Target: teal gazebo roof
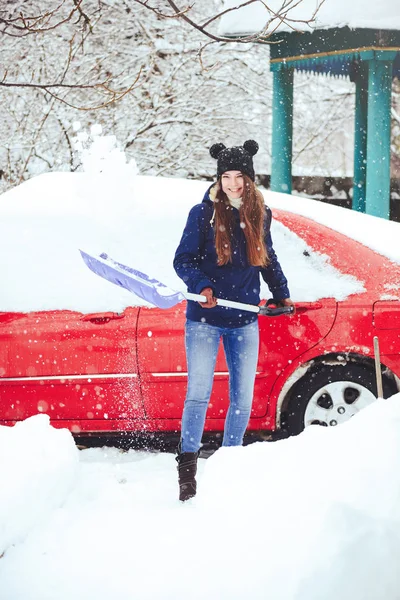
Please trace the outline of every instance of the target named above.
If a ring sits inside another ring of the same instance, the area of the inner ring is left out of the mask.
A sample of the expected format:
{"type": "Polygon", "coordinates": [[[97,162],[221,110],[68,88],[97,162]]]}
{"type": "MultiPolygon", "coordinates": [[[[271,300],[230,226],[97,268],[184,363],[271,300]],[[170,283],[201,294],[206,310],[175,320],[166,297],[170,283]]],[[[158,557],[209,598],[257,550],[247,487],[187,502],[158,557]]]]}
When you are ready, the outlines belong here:
{"type": "Polygon", "coordinates": [[[272,71],[284,68],[293,68],[300,71],[330,74],[336,76],[346,76],[352,79],[358,64],[362,61],[371,59],[380,53],[384,53],[381,58],[390,57],[393,53],[393,77],[400,77],[400,30],[351,29],[347,26],[340,28],[336,27],[331,29],[318,29],[311,32],[282,32],[273,34],[270,38],[270,67],[272,71]]]}

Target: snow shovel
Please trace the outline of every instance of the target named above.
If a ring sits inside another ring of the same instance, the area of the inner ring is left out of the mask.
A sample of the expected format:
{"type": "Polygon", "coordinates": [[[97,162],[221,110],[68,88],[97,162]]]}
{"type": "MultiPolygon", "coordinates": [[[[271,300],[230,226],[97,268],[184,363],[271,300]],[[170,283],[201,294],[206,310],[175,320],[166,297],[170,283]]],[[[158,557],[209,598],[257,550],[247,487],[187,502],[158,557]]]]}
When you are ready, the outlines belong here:
{"type": "MultiPolygon", "coordinates": [[[[106,254],[103,253],[97,257],[92,256],[81,250],[80,251],[81,255],[85,263],[91,271],[103,278],[133,293],[152,304],[160,308],[169,308],[179,303],[185,299],[193,301],[204,302],[208,301],[204,295],[176,291],[169,288],[157,280],[139,271],[115,261],[106,254]]],[[[294,311],[294,306],[289,306],[281,307],[277,306],[271,307],[271,300],[265,306],[258,306],[222,299],[217,299],[217,304],[221,306],[257,313],[264,316],[277,316],[285,314],[292,314],[294,311]]]]}

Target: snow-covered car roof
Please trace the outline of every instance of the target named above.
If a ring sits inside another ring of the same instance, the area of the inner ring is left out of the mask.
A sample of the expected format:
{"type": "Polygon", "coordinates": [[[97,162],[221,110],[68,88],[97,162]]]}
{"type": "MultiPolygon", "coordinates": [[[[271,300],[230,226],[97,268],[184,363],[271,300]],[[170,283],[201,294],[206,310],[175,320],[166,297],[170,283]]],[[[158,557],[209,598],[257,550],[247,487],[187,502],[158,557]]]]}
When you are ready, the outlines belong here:
{"type": "MultiPolygon", "coordinates": [[[[107,310],[122,311],[125,307],[146,304],[136,296],[101,279],[89,271],[82,261],[79,248],[95,255],[105,252],[113,258],[158,279],[173,289],[184,290],[184,285],[174,272],[172,262],[190,208],[201,200],[209,184],[203,181],[137,176],[122,181],[109,175],[78,173],[51,173],[33,178],[0,196],[0,254],[3,258],[1,265],[0,311],[23,312],[60,309],[90,312],[107,310]]],[[[364,291],[363,284],[350,273],[342,273],[330,264],[329,257],[319,254],[316,247],[310,248],[302,239],[281,223],[274,220],[272,230],[274,246],[289,282],[292,297],[298,301],[312,301],[329,296],[342,300],[349,295],[364,291]]],[[[348,235],[400,263],[400,252],[396,243],[400,225],[308,199],[265,191],[267,205],[303,215],[348,235]]],[[[264,298],[270,297],[265,285],[261,290],[264,298]]]]}

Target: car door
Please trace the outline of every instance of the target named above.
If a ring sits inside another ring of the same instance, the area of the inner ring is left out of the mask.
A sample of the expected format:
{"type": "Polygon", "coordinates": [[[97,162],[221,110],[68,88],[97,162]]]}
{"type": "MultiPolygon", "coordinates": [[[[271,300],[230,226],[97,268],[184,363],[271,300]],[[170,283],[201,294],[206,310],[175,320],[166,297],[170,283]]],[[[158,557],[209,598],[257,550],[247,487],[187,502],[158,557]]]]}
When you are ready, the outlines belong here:
{"type": "Polygon", "coordinates": [[[0,420],[15,421],[23,419],[39,412],[48,413],[53,421],[80,420],[86,430],[90,428],[90,422],[96,430],[100,422],[125,419],[140,419],[144,416],[138,381],[136,332],[138,308],[128,308],[120,314],[110,312],[91,314],[83,314],[71,311],[51,311],[31,313],[0,313],[0,420]]]}
{"type": "Polygon", "coordinates": [[[337,312],[337,301],[333,298],[325,298],[315,302],[296,302],[296,315],[269,318],[265,317],[259,317],[260,333],[260,345],[258,367],[259,372],[256,381],[252,417],[264,417],[268,410],[273,389],[275,383],[285,371],[292,371],[292,365],[299,357],[318,344],[328,335],[335,323],[337,312]]]}

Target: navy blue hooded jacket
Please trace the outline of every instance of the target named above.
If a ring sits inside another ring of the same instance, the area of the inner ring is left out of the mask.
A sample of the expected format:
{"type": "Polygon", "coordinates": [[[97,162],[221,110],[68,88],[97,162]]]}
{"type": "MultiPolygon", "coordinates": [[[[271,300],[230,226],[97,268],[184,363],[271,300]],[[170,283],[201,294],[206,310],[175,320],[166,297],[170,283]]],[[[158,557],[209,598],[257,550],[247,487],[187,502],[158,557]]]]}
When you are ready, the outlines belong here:
{"type": "MultiPolygon", "coordinates": [[[[234,214],[234,227],[232,241],[232,262],[218,267],[214,236],[214,227],[210,224],[214,208],[209,194],[212,185],[207,191],[201,204],[195,205],[191,210],[179,245],[175,253],[174,268],[178,275],[186,284],[189,292],[199,294],[204,288],[209,287],[213,289],[215,297],[256,305],[260,303],[260,273],[270,290],[273,298],[277,301],[290,297],[287,282],[273,248],[270,230],[272,214],[267,206],[264,224],[266,248],[270,262],[266,268],[250,266],[247,259],[245,234],[240,225],[239,211],[232,207],[234,214]]],[[[211,325],[222,327],[241,327],[257,319],[257,313],[218,306],[208,309],[202,308],[198,302],[188,301],[186,315],[189,320],[206,322],[211,325]]]]}

